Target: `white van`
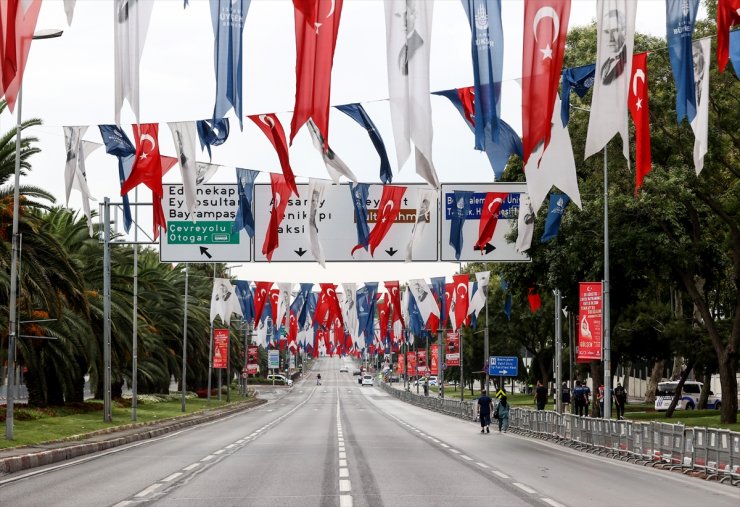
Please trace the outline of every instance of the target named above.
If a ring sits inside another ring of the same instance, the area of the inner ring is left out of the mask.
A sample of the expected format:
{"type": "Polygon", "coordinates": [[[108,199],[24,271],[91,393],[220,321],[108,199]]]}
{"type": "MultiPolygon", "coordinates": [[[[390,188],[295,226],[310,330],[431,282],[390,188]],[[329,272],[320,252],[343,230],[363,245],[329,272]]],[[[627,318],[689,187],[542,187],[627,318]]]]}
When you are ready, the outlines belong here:
{"type": "MultiPolygon", "coordinates": [[[[676,410],[693,410],[698,407],[700,395],[703,383],[695,381],[687,381],[684,383],[681,394],[681,397],[676,406],[676,410]]],[[[659,382],[654,406],[656,411],[663,411],[668,410],[676,391],[678,385],[678,381],[672,381],[668,382],[659,382]]],[[[721,405],[721,399],[710,391],[707,402],[707,409],[720,409],[721,405]]]]}

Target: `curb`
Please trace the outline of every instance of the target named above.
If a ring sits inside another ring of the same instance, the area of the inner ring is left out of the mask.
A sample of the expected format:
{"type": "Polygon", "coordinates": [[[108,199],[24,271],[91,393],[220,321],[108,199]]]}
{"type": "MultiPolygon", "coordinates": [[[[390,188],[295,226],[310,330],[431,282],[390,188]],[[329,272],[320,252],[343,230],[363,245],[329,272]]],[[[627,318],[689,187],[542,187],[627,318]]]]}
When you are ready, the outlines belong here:
{"type": "Polygon", "coordinates": [[[194,415],[189,416],[187,420],[174,420],[170,422],[158,422],[156,428],[151,425],[144,425],[137,428],[104,430],[104,433],[114,433],[118,431],[133,431],[132,433],[95,442],[75,444],[53,449],[4,458],[0,458],[0,475],[5,475],[78,457],[110,449],[115,447],[153,438],[188,427],[212,421],[264,404],[267,400],[256,399],[231,408],[200,416],[194,415]]]}

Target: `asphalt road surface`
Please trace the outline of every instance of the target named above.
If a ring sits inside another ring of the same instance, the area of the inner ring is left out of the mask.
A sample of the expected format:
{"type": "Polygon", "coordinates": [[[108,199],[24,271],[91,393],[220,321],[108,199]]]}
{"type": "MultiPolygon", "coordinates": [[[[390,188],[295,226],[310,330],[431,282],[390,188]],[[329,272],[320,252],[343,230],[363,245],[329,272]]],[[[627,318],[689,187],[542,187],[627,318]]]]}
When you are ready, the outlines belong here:
{"type": "Polygon", "coordinates": [[[101,506],[108,505],[219,506],[224,505],[255,506],[520,506],[525,505],[556,506],[740,506],[740,489],[587,454],[507,433],[480,434],[478,424],[441,415],[400,402],[375,387],[360,386],[352,373],[338,373],[344,359],[321,358],[306,380],[291,388],[265,387],[259,393],[271,401],[259,407],[218,421],[83,458],[0,478],[0,506],[101,506]],[[316,385],[316,372],[322,375],[322,386],[316,385]]]}

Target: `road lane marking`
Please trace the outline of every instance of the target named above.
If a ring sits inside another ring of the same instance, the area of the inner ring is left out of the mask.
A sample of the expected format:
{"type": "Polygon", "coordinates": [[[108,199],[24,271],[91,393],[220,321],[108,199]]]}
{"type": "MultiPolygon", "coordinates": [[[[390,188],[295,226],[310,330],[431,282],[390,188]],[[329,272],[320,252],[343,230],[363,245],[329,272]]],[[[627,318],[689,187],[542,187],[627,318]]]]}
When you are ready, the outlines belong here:
{"type": "Polygon", "coordinates": [[[226,446],[226,449],[230,449],[236,446],[237,445],[235,442],[234,444],[230,444],[226,446]]]}
{"type": "Polygon", "coordinates": [[[339,458],[342,459],[346,459],[346,452],[339,452],[339,458]]]}
{"type": "Polygon", "coordinates": [[[448,445],[444,443],[440,443],[440,447],[441,446],[445,448],[449,448],[449,445],[448,445]]]}
{"type": "Polygon", "coordinates": [[[184,468],[183,469],[183,470],[188,471],[192,470],[197,467],[200,466],[200,463],[194,463],[184,468]]]}
{"type": "Polygon", "coordinates": [[[457,454],[461,454],[459,453],[461,452],[453,448],[450,448],[449,451],[457,454]]]}
{"type": "Polygon", "coordinates": [[[208,461],[215,458],[215,456],[213,455],[208,455],[206,456],[199,461],[203,462],[208,461]]]}
{"type": "Polygon", "coordinates": [[[466,455],[462,454],[461,453],[460,457],[468,461],[472,461],[474,460],[466,455]]]}
{"type": "Polygon", "coordinates": [[[339,462],[339,466],[342,467],[347,467],[347,460],[345,459],[340,459],[339,462]]]}
{"type": "Polygon", "coordinates": [[[159,483],[155,483],[135,495],[133,495],[137,498],[139,498],[147,496],[151,493],[157,489],[162,485],[159,483]]]}
{"type": "Polygon", "coordinates": [[[540,499],[542,500],[542,501],[552,506],[553,507],[565,507],[564,505],[549,498],[544,497],[540,499]]]}
{"type": "MultiPolygon", "coordinates": [[[[351,491],[351,485],[348,465],[346,457],[344,437],[342,430],[340,396],[339,389],[337,386],[337,406],[336,413],[337,425],[338,443],[339,465],[339,493],[347,493],[351,491]]],[[[353,497],[348,494],[340,494],[339,501],[341,507],[353,507],[353,497]]]]}
{"type": "Polygon", "coordinates": [[[485,464],[480,462],[476,462],[476,464],[483,468],[489,468],[489,466],[485,464]]]}
{"type": "Polygon", "coordinates": [[[353,503],[352,496],[348,495],[340,495],[340,507],[353,507],[353,503]]]}
{"type": "Polygon", "coordinates": [[[173,480],[182,475],[182,473],[180,472],[176,472],[172,474],[164,479],[162,479],[162,482],[169,482],[173,480]]]}
{"type": "Polygon", "coordinates": [[[346,479],[340,479],[339,482],[339,491],[342,492],[347,492],[351,491],[351,484],[350,480],[346,479]]]}
{"type": "Polygon", "coordinates": [[[219,455],[225,452],[225,450],[223,449],[219,450],[218,450],[213,453],[215,455],[219,455]]]}
{"type": "Polygon", "coordinates": [[[537,491],[523,484],[516,482],[512,484],[529,494],[535,494],[537,491]]]}
{"type": "Polygon", "coordinates": [[[499,471],[494,470],[492,473],[503,479],[508,479],[511,478],[507,475],[499,471]]]}
{"type": "Polygon", "coordinates": [[[347,468],[340,468],[339,471],[339,477],[349,477],[349,472],[347,468]]]}

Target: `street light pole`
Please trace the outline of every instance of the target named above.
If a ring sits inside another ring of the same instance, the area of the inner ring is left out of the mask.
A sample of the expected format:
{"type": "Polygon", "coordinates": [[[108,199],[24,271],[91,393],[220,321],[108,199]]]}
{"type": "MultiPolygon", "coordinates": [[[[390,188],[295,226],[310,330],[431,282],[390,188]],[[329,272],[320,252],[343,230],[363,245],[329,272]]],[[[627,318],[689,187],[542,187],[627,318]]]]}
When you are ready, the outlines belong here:
{"type": "Polygon", "coordinates": [[[189,270],[189,264],[186,263],[185,268],[184,306],[183,323],[183,342],[182,365],[182,371],[181,380],[182,384],[181,401],[181,411],[186,413],[186,383],[187,361],[187,333],[188,311],[188,292],[189,270]]]}
{"type": "MultiPolygon", "coordinates": [[[[22,105],[22,95],[23,89],[22,81],[18,91],[17,104],[17,117],[16,126],[14,180],[13,203],[12,236],[11,269],[10,274],[9,324],[8,354],[7,358],[8,370],[6,406],[6,440],[13,440],[15,384],[16,341],[17,333],[17,306],[19,239],[19,203],[20,197],[19,193],[20,177],[21,151],[22,105]]],[[[33,35],[33,40],[61,37],[63,30],[42,30],[33,35]]]]}
{"type": "Polygon", "coordinates": [[[601,415],[606,419],[610,419],[611,415],[611,402],[612,398],[611,387],[611,362],[610,339],[610,284],[609,261],[609,240],[608,217],[608,184],[607,149],[605,145],[603,152],[604,156],[603,159],[604,165],[603,169],[604,177],[604,271],[603,294],[603,322],[604,335],[603,350],[604,372],[604,414],[601,415]]]}

